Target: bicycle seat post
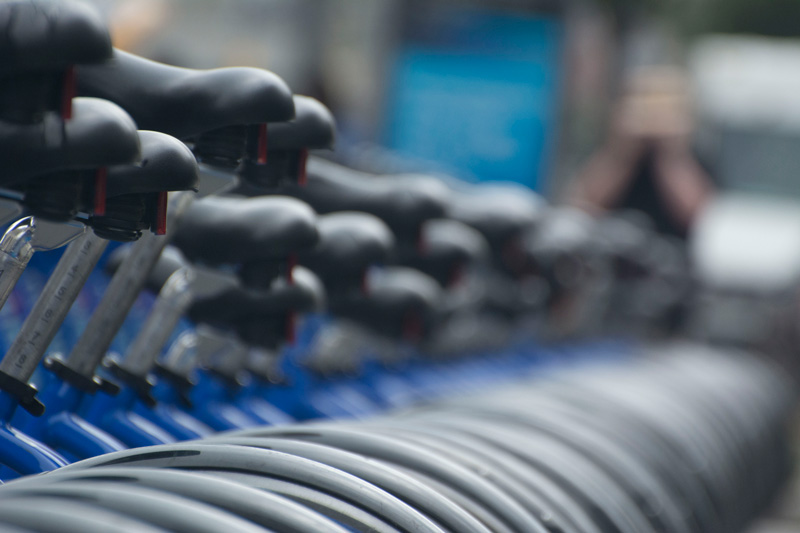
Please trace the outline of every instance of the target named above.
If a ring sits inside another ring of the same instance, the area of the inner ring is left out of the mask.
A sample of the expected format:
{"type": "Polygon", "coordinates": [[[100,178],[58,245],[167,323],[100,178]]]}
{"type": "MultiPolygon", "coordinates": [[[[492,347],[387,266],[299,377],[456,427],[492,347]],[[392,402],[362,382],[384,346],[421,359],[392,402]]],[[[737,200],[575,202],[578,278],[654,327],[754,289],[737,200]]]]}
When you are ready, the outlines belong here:
{"type": "Polygon", "coordinates": [[[122,356],[113,355],[105,358],[102,362],[115,376],[135,390],[140,398],[148,405],[153,405],[155,401],[151,394],[152,385],[151,374],[155,370],[157,360],[179,321],[191,304],[194,296],[193,286],[197,280],[193,270],[187,266],[180,266],[170,274],[159,290],[157,299],[150,313],[126,352],[122,356]]]}
{"type": "Polygon", "coordinates": [[[145,379],[150,371],[181,317],[185,312],[191,302],[191,284],[194,277],[190,269],[182,268],[171,275],[161,290],[153,308],[123,357],[116,361],[116,368],[130,375],[145,379]]]}
{"type": "Polygon", "coordinates": [[[56,334],[72,305],[106,247],[108,242],[88,232],[82,237],[72,242],[65,251],[10,348],[0,362],[0,387],[18,398],[22,407],[35,415],[43,414],[43,405],[35,399],[36,389],[27,384],[56,334]]]}
{"type": "Polygon", "coordinates": [[[168,210],[167,223],[168,229],[166,235],[144,234],[134,245],[134,251],[113,277],[104,295],[90,319],[83,334],[63,362],[77,373],[86,377],[93,376],[96,368],[105,355],[118,331],[122,326],[142,287],[147,275],[155,264],[168,241],[170,232],[174,225],[173,221],[191,201],[191,193],[180,192],[171,196],[172,204],[168,210]]]}

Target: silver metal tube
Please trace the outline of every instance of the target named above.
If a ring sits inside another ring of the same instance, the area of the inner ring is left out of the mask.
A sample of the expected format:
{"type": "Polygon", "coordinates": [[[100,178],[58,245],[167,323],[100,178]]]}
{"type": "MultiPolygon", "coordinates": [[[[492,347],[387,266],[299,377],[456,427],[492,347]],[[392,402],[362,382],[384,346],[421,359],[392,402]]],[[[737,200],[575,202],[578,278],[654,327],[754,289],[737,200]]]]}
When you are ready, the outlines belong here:
{"type": "Polygon", "coordinates": [[[197,348],[198,340],[196,334],[192,331],[186,331],[180,335],[176,341],[172,344],[161,362],[163,367],[180,376],[189,377],[191,373],[197,364],[197,348]]]}
{"type": "Polygon", "coordinates": [[[91,233],[86,233],[68,246],[36,302],[33,309],[23,324],[21,330],[9,350],[0,362],[0,371],[23,382],[27,382],[41,360],[64,320],[69,310],[109,242],[91,233]]]}
{"type": "Polygon", "coordinates": [[[98,306],[93,313],[85,330],[64,362],[72,370],[88,378],[92,377],[96,368],[100,364],[143,287],[150,272],[156,263],[166,245],[177,220],[195,196],[193,192],[171,193],[168,215],[168,234],[160,237],[146,232],[133,246],[132,252],[114,275],[98,306]]]}
{"type": "Polygon", "coordinates": [[[188,268],[181,268],[170,276],[160,291],[154,306],[145,323],[122,359],[118,361],[118,365],[135,376],[146,377],[150,371],[181,317],[191,303],[192,295],[191,287],[192,275],[188,268]]]}

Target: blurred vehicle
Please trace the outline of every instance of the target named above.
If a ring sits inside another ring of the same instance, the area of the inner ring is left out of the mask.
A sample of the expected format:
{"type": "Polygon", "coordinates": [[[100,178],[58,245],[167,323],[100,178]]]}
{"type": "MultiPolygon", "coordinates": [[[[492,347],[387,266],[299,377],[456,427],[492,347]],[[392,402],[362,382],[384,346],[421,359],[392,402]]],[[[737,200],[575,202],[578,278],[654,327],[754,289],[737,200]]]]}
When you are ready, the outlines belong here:
{"type": "Polygon", "coordinates": [[[800,339],[800,188],[800,57],[800,40],[720,36],[707,36],[695,45],[690,56],[690,66],[696,85],[699,120],[698,147],[718,183],[720,193],[700,217],[691,237],[692,258],[701,291],[697,295],[691,334],[713,341],[764,349],[791,367],[800,339]]]}

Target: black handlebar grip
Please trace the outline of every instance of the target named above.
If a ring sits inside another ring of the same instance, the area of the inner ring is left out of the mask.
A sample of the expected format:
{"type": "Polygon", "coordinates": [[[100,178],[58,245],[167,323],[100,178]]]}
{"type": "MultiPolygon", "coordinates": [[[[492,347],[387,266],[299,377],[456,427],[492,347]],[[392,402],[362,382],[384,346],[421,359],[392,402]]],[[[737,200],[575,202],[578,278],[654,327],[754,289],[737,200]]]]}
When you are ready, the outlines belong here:
{"type": "Polygon", "coordinates": [[[266,70],[246,67],[234,67],[205,70],[196,70],[169,66],[114,49],[113,59],[100,65],[82,66],[78,68],[77,83],[79,94],[107,99],[118,104],[129,112],[141,129],[160,131],[181,139],[228,126],[291,120],[294,116],[294,106],[290,89],[280,77],[266,70]]]}
{"type": "Polygon", "coordinates": [[[51,113],[43,122],[32,124],[16,124],[0,121],[0,166],[3,170],[0,182],[4,184],[13,184],[36,176],[63,170],[88,169],[132,162],[139,158],[140,148],[136,125],[128,114],[115,104],[98,99],[78,98],[73,101],[73,118],[65,121],[51,113]]]}
{"type": "Polygon", "coordinates": [[[293,198],[277,196],[244,199],[229,197],[209,197],[193,202],[182,218],[177,228],[173,243],[192,261],[198,261],[209,264],[244,264],[285,259],[295,253],[314,246],[319,238],[314,211],[306,204],[293,198]]]}

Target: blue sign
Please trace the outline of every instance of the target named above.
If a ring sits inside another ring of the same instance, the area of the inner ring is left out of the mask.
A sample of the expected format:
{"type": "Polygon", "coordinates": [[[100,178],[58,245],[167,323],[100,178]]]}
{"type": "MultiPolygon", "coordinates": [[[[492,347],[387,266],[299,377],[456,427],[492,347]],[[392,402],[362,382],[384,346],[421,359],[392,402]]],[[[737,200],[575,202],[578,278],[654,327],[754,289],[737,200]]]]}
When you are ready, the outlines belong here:
{"type": "Polygon", "coordinates": [[[388,100],[387,142],[390,148],[418,159],[428,160],[453,170],[463,178],[481,180],[510,180],[541,190],[550,168],[557,132],[562,41],[562,24],[558,19],[477,11],[470,11],[432,21],[420,39],[402,49],[395,64],[393,85],[388,100]]]}

